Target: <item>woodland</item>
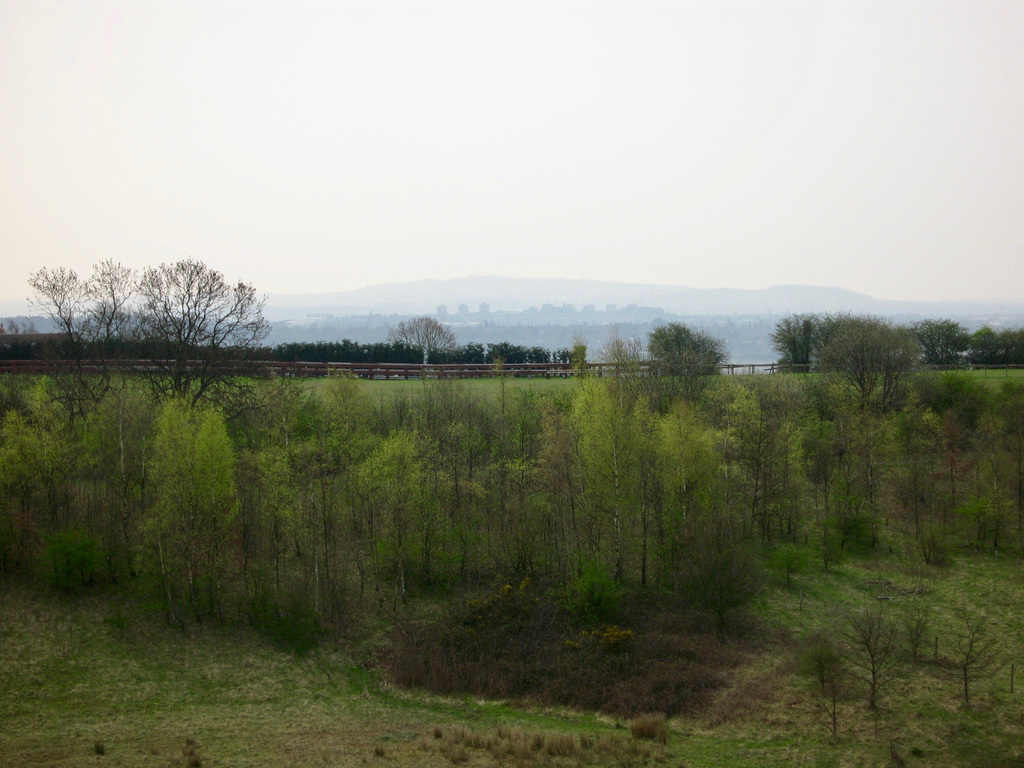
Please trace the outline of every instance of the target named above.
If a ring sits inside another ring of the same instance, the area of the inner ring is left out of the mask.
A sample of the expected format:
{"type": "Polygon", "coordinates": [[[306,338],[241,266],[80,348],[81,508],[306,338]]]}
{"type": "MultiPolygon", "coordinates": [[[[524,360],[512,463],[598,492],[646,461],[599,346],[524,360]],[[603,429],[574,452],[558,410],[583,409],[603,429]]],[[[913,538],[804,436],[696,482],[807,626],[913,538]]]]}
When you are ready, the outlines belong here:
{"type": "MultiPolygon", "coordinates": [[[[113,593],[184,637],[210,626],[247,627],[297,657],[345,646],[362,667],[403,688],[640,718],[686,718],[718,710],[752,657],[772,652],[789,658],[785,679],[835,743],[854,710],[874,717],[875,737],[903,761],[891,717],[879,737],[879,713],[896,713],[919,693],[904,682],[910,674],[946,681],[942,701],[968,712],[991,706],[994,683],[1022,649],[1014,597],[1007,606],[981,597],[930,605],[927,595],[963,562],[999,569],[1024,554],[1024,381],[1006,371],[989,379],[972,370],[922,371],[920,343],[913,331],[874,317],[810,318],[808,374],[714,376],[722,351],[715,339],[682,326],[666,327],[645,341],[614,338],[602,354],[617,363],[614,375],[525,384],[496,374],[485,381],[366,382],[353,379],[188,378],[186,368],[125,377],[117,373],[0,377],[0,584],[47,590],[72,601],[113,593]],[[804,626],[789,613],[828,582],[875,567],[896,576],[858,578],[861,600],[818,598],[821,619],[804,626]]],[[[990,765],[1017,755],[1002,739],[1004,725],[991,725],[990,765]]],[[[808,318],[789,318],[778,327],[780,354],[785,351],[808,318]]],[[[586,359],[582,342],[569,358],[586,359]]]]}

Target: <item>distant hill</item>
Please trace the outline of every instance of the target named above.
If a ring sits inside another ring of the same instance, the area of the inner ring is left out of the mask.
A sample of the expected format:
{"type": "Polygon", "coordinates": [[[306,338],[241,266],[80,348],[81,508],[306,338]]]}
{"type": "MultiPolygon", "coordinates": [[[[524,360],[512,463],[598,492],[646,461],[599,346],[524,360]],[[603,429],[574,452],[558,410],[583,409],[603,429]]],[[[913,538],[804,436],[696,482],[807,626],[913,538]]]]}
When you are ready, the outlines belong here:
{"type": "Polygon", "coordinates": [[[267,313],[271,319],[297,318],[312,314],[434,314],[439,305],[446,305],[449,313],[455,313],[459,304],[468,304],[470,312],[477,312],[480,303],[488,303],[491,312],[517,312],[547,304],[572,304],[577,311],[590,303],[602,311],[607,304],[659,307],[668,312],[683,315],[783,315],[800,312],[829,312],[844,311],[890,315],[910,314],[924,316],[1024,313],[1024,304],[1011,306],[982,302],[924,302],[881,300],[843,288],[794,285],[775,286],[756,290],[720,288],[714,289],[585,280],[520,278],[477,276],[445,280],[424,280],[376,285],[354,290],[313,294],[268,294],[267,313]]]}

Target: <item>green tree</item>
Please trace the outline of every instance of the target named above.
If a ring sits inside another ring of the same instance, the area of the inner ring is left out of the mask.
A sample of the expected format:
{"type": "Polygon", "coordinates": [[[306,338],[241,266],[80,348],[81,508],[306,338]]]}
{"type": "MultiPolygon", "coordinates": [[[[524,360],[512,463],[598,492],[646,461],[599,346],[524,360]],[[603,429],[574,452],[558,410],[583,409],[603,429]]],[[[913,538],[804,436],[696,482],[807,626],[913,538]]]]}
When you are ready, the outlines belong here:
{"type": "Polygon", "coordinates": [[[641,490],[640,457],[641,429],[640,412],[647,409],[646,402],[631,401],[622,387],[613,383],[591,379],[583,381],[572,403],[573,424],[579,436],[579,453],[584,489],[583,508],[591,524],[591,557],[602,559],[605,541],[610,549],[610,567],[615,579],[621,581],[625,576],[630,538],[642,516],[645,500],[641,490]]]}
{"type": "Polygon", "coordinates": [[[861,408],[870,406],[886,409],[898,406],[904,395],[908,379],[916,369],[920,356],[920,348],[911,330],[881,318],[868,316],[849,316],[839,320],[834,335],[821,349],[821,368],[835,376],[849,388],[861,408]]]}
{"type": "Polygon", "coordinates": [[[781,535],[792,539],[796,534],[802,482],[802,441],[799,424],[799,414],[802,404],[802,391],[791,378],[762,377],[752,380],[746,385],[722,388],[732,396],[727,408],[727,427],[723,434],[724,455],[730,466],[730,478],[749,515],[749,519],[764,540],[771,539],[773,523],[781,535]]]}
{"type": "Polygon", "coordinates": [[[980,328],[971,335],[969,347],[969,356],[972,363],[979,365],[996,365],[1004,362],[1004,352],[999,336],[991,327],[986,325],[980,328]]]}
{"type": "Polygon", "coordinates": [[[673,576],[682,572],[691,553],[698,530],[698,521],[724,494],[719,469],[724,462],[716,449],[713,431],[699,421],[691,406],[679,400],[657,424],[658,466],[662,474],[660,481],[662,496],[656,510],[657,514],[655,535],[661,572],[673,576]]]}
{"type": "Polygon", "coordinates": [[[398,430],[391,433],[359,466],[359,483],[368,514],[367,527],[377,544],[377,551],[382,558],[377,564],[378,584],[382,583],[386,571],[394,580],[395,587],[392,608],[397,611],[399,601],[406,601],[409,572],[418,548],[421,570],[425,579],[431,578],[433,564],[431,559],[439,521],[437,498],[431,495],[419,437],[410,430],[398,430]]]}
{"type": "Polygon", "coordinates": [[[779,320],[771,336],[772,345],[778,356],[778,362],[783,365],[790,366],[798,372],[808,372],[814,360],[819,338],[820,317],[814,314],[794,314],[779,320]]]}
{"type": "Polygon", "coordinates": [[[227,567],[228,540],[237,509],[234,474],[235,458],[222,413],[209,407],[195,407],[179,398],[165,402],[156,421],[152,470],[155,502],[149,511],[144,525],[148,541],[156,551],[170,614],[180,625],[184,622],[176,603],[184,597],[197,621],[211,612],[223,619],[223,590],[227,567]]]}
{"type": "Polygon", "coordinates": [[[654,329],[648,336],[648,352],[650,357],[652,374],[662,380],[664,390],[661,401],[663,407],[675,397],[680,395],[692,402],[696,401],[710,383],[709,377],[718,374],[727,357],[724,341],[701,330],[695,331],[683,324],[671,323],[654,329]]]}
{"type": "Polygon", "coordinates": [[[958,322],[948,319],[928,319],[916,323],[913,327],[915,336],[921,348],[924,362],[929,365],[940,366],[951,366],[963,364],[969,344],[969,336],[966,329],[958,322]]]}

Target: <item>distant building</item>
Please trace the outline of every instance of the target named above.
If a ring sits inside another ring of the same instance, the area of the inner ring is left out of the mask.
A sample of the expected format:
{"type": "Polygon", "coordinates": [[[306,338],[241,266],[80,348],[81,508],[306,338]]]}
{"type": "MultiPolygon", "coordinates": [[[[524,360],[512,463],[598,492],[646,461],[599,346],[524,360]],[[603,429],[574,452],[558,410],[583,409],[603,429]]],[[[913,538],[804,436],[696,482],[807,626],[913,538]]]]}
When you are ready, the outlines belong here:
{"type": "Polygon", "coordinates": [[[490,313],[490,307],[488,303],[484,302],[479,305],[479,313],[483,315],[490,313]]]}
{"type": "Polygon", "coordinates": [[[446,305],[442,304],[437,306],[436,314],[441,317],[445,317],[448,313],[448,309],[446,305]]]}
{"type": "Polygon", "coordinates": [[[582,307],[582,312],[587,313],[592,313],[596,311],[596,308],[594,304],[587,304],[582,307]]]}
{"type": "Polygon", "coordinates": [[[563,303],[562,310],[569,313],[575,312],[575,308],[573,304],[563,303]]]}
{"type": "Polygon", "coordinates": [[[555,306],[550,303],[543,303],[540,309],[541,312],[552,312],[555,310],[555,306]]]}
{"type": "Polygon", "coordinates": [[[463,303],[458,305],[458,314],[464,315],[469,313],[469,308],[468,304],[463,303]]]}
{"type": "Polygon", "coordinates": [[[610,303],[606,305],[606,311],[609,312],[613,312],[617,311],[617,305],[613,303],[610,303]]]}

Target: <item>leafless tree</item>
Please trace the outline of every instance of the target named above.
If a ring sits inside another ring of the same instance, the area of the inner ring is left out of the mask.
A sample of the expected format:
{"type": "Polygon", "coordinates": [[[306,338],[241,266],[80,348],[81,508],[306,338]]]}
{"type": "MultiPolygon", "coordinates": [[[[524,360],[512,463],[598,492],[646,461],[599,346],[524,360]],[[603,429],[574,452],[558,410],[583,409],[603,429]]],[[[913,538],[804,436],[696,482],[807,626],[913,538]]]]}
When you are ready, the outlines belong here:
{"type": "Polygon", "coordinates": [[[866,607],[860,611],[848,613],[840,632],[840,637],[847,651],[847,656],[854,669],[853,674],[868,686],[868,707],[876,709],[878,692],[899,675],[902,666],[898,654],[898,637],[897,626],[889,617],[885,607],[880,604],[866,607]]]}
{"type": "Polygon", "coordinates": [[[962,684],[965,706],[970,706],[970,688],[973,683],[992,676],[998,672],[1001,667],[997,638],[990,634],[986,618],[973,615],[965,611],[962,615],[961,629],[955,640],[955,647],[952,657],[943,660],[948,676],[962,684]]]}
{"type": "Polygon", "coordinates": [[[58,377],[58,387],[64,401],[73,414],[81,411],[81,403],[90,400],[97,400],[110,389],[113,379],[108,363],[117,343],[131,335],[132,314],[130,307],[134,292],[135,272],[129,268],[108,259],[94,265],[92,277],[83,281],[74,270],[62,268],[52,269],[42,268],[30,277],[29,284],[33,290],[32,305],[52,320],[60,337],[59,354],[71,363],[71,375],[58,377]],[[87,375],[83,365],[87,359],[91,366],[87,375]]]}
{"type": "Polygon", "coordinates": [[[911,653],[911,658],[914,663],[918,662],[921,647],[931,626],[931,614],[928,606],[919,600],[914,600],[911,604],[903,609],[900,616],[904,635],[911,653]]]}
{"type": "Polygon", "coordinates": [[[247,393],[251,387],[246,377],[252,371],[248,363],[271,328],[263,315],[264,299],[258,298],[253,287],[245,282],[230,285],[221,273],[196,260],[187,259],[178,262],[145,269],[137,285],[140,298],[137,327],[141,342],[148,348],[152,362],[150,379],[157,393],[182,397],[193,402],[216,400],[232,411],[237,402],[229,406],[226,400],[247,393]]]}
{"type": "Polygon", "coordinates": [[[838,725],[839,703],[845,695],[846,682],[848,674],[844,664],[842,651],[835,643],[826,637],[821,636],[814,639],[802,659],[803,671],[813,679],[812,688],[816,701],[829,718],[833,739],[838,737],[838,725]]]}
{"type": "Polygon", "coordinates": [[[457,344],[455,333],[451,329],[434,318],[427,316],[423,316],[400,322],[396,327],[389,329],[388,336],[388,341],[392,343],[404,343],[422,350],[424,363],[429,362],[432,353],[439,350],[450,350],[455,348],[457,344]]]}

